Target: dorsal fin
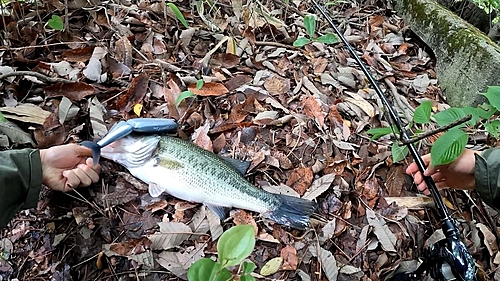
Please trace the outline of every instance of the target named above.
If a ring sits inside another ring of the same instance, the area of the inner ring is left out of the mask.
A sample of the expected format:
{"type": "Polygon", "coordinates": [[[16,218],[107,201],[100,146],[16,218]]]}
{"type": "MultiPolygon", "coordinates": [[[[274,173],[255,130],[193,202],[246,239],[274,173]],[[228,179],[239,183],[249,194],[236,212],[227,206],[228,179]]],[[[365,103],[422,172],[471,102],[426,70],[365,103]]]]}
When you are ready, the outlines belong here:
{"type": "Polygon", "coordinates": [[[236,159],[228,157],[222,157],[222,158],[238,171],[240,174],[244,176],[246,173],[251,163],[252,162],[236,159]]]}

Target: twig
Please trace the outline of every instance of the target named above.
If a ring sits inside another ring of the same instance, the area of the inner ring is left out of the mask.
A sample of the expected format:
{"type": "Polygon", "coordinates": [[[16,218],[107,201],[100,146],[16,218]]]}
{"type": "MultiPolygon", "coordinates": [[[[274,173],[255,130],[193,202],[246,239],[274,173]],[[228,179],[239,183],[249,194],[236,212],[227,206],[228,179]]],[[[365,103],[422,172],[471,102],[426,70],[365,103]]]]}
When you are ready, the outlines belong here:
{"type": "Polygon", "coordinates": [[[268,41],[270,42],[262,41],[256,41],[255,44],[257,46],[267,46],[282,47],[282,48],[298,50],[298,48],[297,48],[292,45],[283,44],[278,42],[268,41]]]}
{"type": "Polygon", "coordinates": [[[53,77],[49,77],[40,73],[29,71],[15,71],[13,72],[12,72],[0,75],[0,80],[3,80],[9,77],[16,76],[32,76],[37,78],[46,82],[57,83],[57,82],[66,83],[75,83],[75,81],[68,80],[68,79],[53,77]]]}
{"type": "Polygon", "coordinates": [[[468,115],[449,124],[439,128],[429,131],[425,132],[418,136],[410,139],[405,140],[401,140],[401,143],[404,145],[417,142],[432,135],[434,135],[447,130],[451,128],[466,122],[470,120],[472,116],[473,115],[469,114],[468,115]]]}

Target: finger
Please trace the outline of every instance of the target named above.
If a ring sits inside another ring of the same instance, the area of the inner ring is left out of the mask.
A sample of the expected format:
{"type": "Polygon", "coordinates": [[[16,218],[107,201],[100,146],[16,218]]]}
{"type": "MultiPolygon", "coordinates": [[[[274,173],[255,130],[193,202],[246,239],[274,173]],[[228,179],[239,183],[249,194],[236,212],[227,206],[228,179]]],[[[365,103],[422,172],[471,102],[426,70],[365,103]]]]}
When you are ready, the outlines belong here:
{"type": "Polygon", "coordinates": [[[419,172],[414,175],[414,180],[415,184],[420,185],[424,180],[422,174],[419,172]]]}
{"type": "Polygon", "coordinates": [[[92,180],[82,169],[78,168],[77,168],[72,170],[77,175],[81,182],[81,186],[89,186],[92,182],[92,180]]]}
{"type": "Polygon", "coordinates": [[[92,183],[96,183],[99,179],[99,174],[89,166],[84,164],[81,164],[76,167],[81,170],[91,179],[92,183]]]}
{"type": "Polygon", "coordinates": [[[78,187],[81,181],[80,180],[73,170],[68,170],[63,172],[63,176],[67,179],[66,182],[63,192],[66,192],[74,188],[78,187]]]}
{"type": "Polygon", "coordinates": [[[431,175],[432,178],[436,183],[442,181],[446,180],[446,179],[442,173],[438,171],[438,172],[435,173],[431,175]]]}
{"type": "Polygon", "coordinates": [[[412,163],[407,167],[406,172],[408,175],[412,175],[417,172],[418,172],[418,168],[416,164],[417,163],[412,163]]]}
{"type": "Polygon", "coordinates": [[[98,173],[100,173],[100,168],[101,168],[99,163],[98,163],[95,165],[94,166],[93,159],[94,158],[87,158],[85,162],[85,164],[91,167],[92,167],[92,169],[98,173]]]}
{"type": "Polygon", "coordinates": [[[79,157],[88,157],[92,156],[92,150],[86,147],[78,145],[75,144],[74,150],[75,154],[79,157]]]}

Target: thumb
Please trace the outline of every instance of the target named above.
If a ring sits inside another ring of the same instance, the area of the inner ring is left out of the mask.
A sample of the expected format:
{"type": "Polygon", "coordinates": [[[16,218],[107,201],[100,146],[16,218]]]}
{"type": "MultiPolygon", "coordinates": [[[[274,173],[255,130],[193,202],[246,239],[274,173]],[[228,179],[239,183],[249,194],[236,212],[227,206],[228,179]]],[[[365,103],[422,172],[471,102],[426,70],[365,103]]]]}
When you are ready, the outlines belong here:
{"type": "Polygon", "coordinates": [[[79,145],[75,144],[74,151],[75,154],[79,157],[88,157],[92,156],[92,150],[86,147],[79,145]]]}

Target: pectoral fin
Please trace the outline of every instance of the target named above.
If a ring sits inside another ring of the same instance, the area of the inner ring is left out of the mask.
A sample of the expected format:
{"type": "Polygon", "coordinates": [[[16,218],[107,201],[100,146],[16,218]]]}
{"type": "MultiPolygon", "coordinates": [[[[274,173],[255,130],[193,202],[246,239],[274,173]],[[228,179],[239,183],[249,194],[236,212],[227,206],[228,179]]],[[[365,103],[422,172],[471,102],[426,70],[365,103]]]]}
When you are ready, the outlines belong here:
{"type": "Polygon", "coordinates": [[[218,206],[217,205],[205,204],[207,207],[208,208],[213,212],[222,220],[226,219],[228,216],[231,209],[230,207],[218,206]]]}
{"type": "Polygon", "coordinates": [[[148,190],[150,195],[155,198],[160,196],[164,191],[160,186],[155,183],[151,183],[153,182],[149,183],[149,187],[148,190]]]}

